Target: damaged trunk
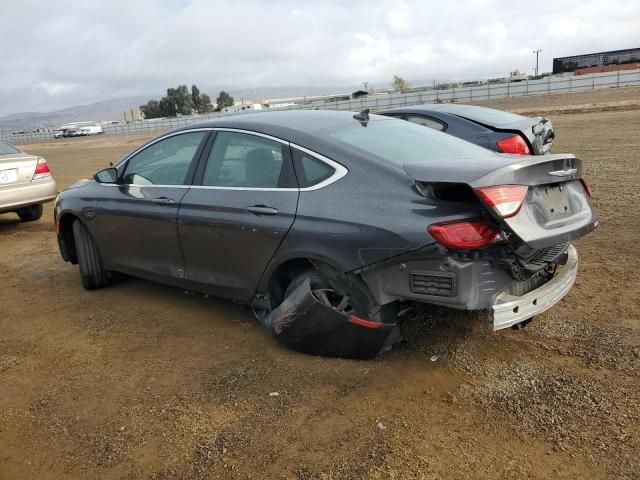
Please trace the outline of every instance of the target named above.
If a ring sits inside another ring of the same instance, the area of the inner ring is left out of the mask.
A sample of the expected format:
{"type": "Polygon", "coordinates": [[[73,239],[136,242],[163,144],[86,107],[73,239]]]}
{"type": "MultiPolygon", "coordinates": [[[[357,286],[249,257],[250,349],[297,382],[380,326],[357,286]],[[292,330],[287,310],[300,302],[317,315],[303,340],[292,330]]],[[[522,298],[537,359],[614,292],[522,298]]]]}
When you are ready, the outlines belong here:
{"type": "Polygon", "coordinates": [[[593,211],[588,190],[582,176],[582,163],[572,155],[557,154],[555,155],[535,156],[495,155],[482,162],[470,162],[466,159],[451,160],[441,165],[404,165],[405,171],[414,181],[421,192],[431,190],[442,199],[482,205],[485,212],[491,215],[515,251],[522,256],[530,256],[538,250],[564,244],[593,230],[597,225],[597,220],[593,211]],[[505,215],[493,206],[481,192],[489,188],[498,189],[496,201],[500,201],[500,195],[505,196],[499,189],[505,189],[522,186],[522,198],[515,199],[520,202],[515,213],[505,215]]]}

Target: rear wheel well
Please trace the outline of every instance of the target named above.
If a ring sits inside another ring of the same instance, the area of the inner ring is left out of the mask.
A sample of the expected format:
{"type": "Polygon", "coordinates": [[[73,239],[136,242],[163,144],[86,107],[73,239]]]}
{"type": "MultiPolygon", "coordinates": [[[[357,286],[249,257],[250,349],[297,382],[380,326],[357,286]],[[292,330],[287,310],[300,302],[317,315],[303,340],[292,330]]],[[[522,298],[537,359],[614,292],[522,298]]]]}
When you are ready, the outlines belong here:
{"type": "Polygon", "coordinates": [[[270,276],[267,289],[270,297],[271,305],[274,306],[278,305],[282,300],[287,287],[294,278],[304,271],[310,269],[315,268],[311,260],[307,258],[296,258],[288,260],[277,267],[275,271],[270,276]]]}
{"type": "Polygon", "coordinates": [[[79,220],[75,215],[68,213],[62,216],[58,221],[59,225],[58,229],[59,233],[59,241],[64,259],[70,262],[74,265],[78,263],[73,226],[74,221],[79,220]]]}

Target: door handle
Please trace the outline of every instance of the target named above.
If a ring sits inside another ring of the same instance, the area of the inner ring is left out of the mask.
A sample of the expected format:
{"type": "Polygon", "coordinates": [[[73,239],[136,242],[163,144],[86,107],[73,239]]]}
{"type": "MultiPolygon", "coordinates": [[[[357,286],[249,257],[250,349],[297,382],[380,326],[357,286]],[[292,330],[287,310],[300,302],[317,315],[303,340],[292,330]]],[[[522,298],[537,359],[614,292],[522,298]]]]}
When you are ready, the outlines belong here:
{"type": "Polygon", "coordinates": [[[260,205],[254,206],[248,206],[245,210],[250,213],[257,215],[276,215],[279,213],[278,209],[266,206],[260,205]]]}
{"type": "Polygon", "coordinates": [[[152,202],[159,205],[172,205],[176,203],[175,200],[165,197],[158,197],[160,198],[155,198],[151,199],[152,202]]]}

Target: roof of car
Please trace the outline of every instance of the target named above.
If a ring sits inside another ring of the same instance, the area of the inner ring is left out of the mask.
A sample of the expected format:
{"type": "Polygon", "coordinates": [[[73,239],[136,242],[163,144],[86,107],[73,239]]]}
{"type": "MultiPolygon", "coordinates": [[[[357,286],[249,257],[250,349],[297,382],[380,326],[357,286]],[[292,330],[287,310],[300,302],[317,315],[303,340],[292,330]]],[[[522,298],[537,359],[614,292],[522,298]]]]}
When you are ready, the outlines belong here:
{"type": "MultiPolygon", "coordinates": [[[[287,110],[245,114],[231,115],[184,127],[180,129],[225,127],[234,128],[245,128],[259,131],[266,129],[272,131],[280,129],[284,131],[295,131],[309,133],[327,128],[358,122],[354,117],[354,112],[344,111],[316,110],[287,110]]],[[[370,121],[383,121],[390,119],[379,115],[370,115],[370,121]]]]}

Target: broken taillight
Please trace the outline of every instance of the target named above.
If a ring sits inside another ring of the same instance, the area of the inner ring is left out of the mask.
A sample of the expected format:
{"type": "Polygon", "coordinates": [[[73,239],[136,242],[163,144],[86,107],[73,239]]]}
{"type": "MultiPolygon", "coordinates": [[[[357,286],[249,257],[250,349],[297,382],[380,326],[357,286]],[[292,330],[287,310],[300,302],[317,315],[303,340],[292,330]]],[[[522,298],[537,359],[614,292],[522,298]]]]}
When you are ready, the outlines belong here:
{"type": "Polygon", "coordinates": [[[504,153],[509,153],[523,155],[527,155],[531,154],[530,148],[524,139],[519,135],[514,135],[498,141],[496,144],[500,150],[504,153]]]}
{"type": "Polygon", "coordinates": [[[50,176],[50,170],[48,164],[44,158],[39,158],[37,162],[36,166],[32,180],[34,180],[50,176]]]}
{"type": "Polygon", "coordinates": [[[476,188],[473,190],[476,194],[484,203],[495,211],[501,218],[508,218],[517,214],[521,207],[526,197],[528,186],[524,185],[500,185],[496,186],[492,186],[476,188]]]}
{"type": "Polygon", "coordinates": [[[488,247],[505,241],[499,228],[489,219],[481,218],[482,219],[463,220],[459,220],[433,224],[427,228],[428,233],[440,244],[447,248],[456,250],[477,249],[488,247]]]}

